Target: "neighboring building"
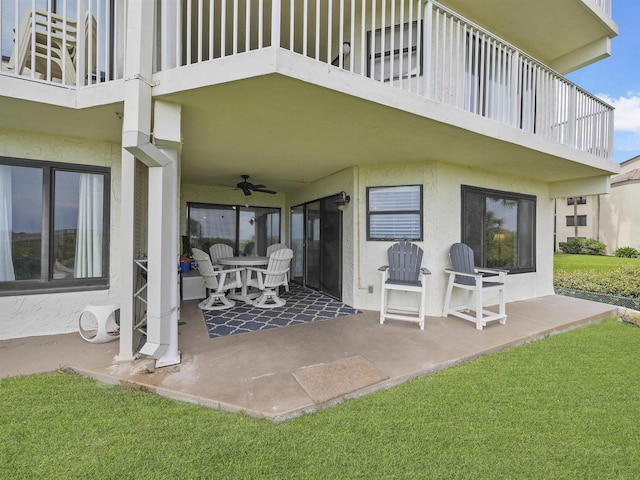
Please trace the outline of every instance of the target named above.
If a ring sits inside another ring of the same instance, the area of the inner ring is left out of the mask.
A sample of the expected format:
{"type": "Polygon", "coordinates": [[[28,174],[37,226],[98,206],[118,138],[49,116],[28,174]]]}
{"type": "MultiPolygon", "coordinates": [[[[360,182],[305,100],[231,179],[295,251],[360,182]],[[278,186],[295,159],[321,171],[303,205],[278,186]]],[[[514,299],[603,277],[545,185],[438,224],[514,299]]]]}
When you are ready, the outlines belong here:
{"type": "Polygon", "coordinates": [[[279,239],[296,251],[290,279],[339,298],[360,309],[379,309],[379,266],[386,263],[386,249],[398,239],[410,239],[425,249],[423,264],[430,269],[427,315],[442,314],[450,244],[461,241],[471,244],[481,265],[508,267],[507,301],[552,295],[554,199],[604,193],[619,166],[612,161],[613,108],[561,76],[610,55],[610,40],[617,35],[609,0],[540,0],[535,2],[444,0],[331,1],[235,0],[191,2],[103,0],[84,1],[0,0],[2,65],[0,81],[0,339],[75,331],[79,312],[89,302],[112,296],[121,300],[120,360],[132,360],[138,353],[159,359],[161,365],[175,362],[179,304],[177,274],[181,234],[199,246],[223,239],[237,250],[260,253],[279,239]],[[141,339],[134,327],[142,308],[134,295],[141,279],[135,260],[147,255],[147,336],[141,339]],[[235,187],[243,174],[277,194],[255,192],[248,197],[235,187]],[[338,208],[348,194],[351,203],[338,208]],[[31,16],[31,4],[41,11],[31,16]]]}
{"type": "Polygon", "coordinates": [[[620,174],[612,176],[610,181],[611,187],[609,194],[582,196],[556,199],[556,250],[559,251],[559,244],[573,238],[593,238],[604,242],[607,246],[607,254],[613,254],[617,248],[630,246],[640,250],[640,210],[636,207],[640,202],[640,156],[636,156],[620,164],[620,174]]]}
{"type": "Polygon", "coordinates": [[[575,238],[593,238],[598,239],[600,230],[599,225],[601,201],[601,195],[592,195],[588,196],[580,196],[564,198],[556,200],[555,222],[556,228],[555,234],[556,240],[556,250],[559,251],[559,244],[575,238]]]}

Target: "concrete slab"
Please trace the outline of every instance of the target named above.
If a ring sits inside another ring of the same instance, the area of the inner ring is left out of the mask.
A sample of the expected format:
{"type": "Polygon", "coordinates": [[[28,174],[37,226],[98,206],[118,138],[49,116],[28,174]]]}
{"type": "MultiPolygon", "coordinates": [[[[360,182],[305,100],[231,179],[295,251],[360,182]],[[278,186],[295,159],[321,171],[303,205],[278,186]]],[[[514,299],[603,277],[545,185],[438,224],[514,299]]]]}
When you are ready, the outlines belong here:
{"type": "Polygon", "coordinates": [[[308,324],[210,339],[196,301],[183,302],[181,324],[179,328],[179,347],[183,357],[180,365],[156,369],[152,359],[143,358],[130,362],[117,363],[114,359],[118,351],[118,343],[88,344],[77,333],[0,341],[0,377],[46,372],[65,367],[105,382],[130,386],[173,398],[276,420],[286,419],[335,404],[343,400],[400,384],[414,377],[428,374],[476,357],[591,323],[617,314],[617,307],[590,301],[555,295],[507,304],[507,324],[490,323],[483,331],[476,330],[474,324],[454,317],[427,317],[423,332],[413,323],[390,320],[379,326],[377,311],[308,324]],[[322,381],[311,389],[310,382],[298,381],[309,368],[322,367],[323,376],[333,369],[336,376],[323,393],[322,381]],[[358,358],[358,367],[348,371],[349,359],[358,358]]]}

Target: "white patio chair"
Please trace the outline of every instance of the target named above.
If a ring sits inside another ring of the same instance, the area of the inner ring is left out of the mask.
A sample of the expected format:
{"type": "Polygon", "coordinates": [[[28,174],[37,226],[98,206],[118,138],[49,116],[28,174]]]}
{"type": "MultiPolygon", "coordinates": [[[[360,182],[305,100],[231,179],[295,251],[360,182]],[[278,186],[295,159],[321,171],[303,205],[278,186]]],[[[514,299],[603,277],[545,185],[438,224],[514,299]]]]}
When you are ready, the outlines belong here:
{"type": "MultiPolygon", "coordinates": [[[[279,250],[288,248],[286,244],[281,243],[277,243],[275,244],[269,245],[266,250],[266,256],[270,258],[271,254],[279,250]]],[[[289,292],[289,273],[287,273],[286,276],[284,287],[286,292],[289,292]]]]}
{"type": "MultiPolygon", "coordinates": [[[[45,78],[48,74],[53,78],[65,79],[66,84],[75,86],[76,80],[77,56],[77,22],[46,11],[26,9],[16,35],[19,49],[14,48],[8,64],[7,68],[21,75],[26,67],[45,78]]],[[[91,56],[87,50],[85,58],[85,71],[92,72],[96,67],[97,37],[97,22],[89,12],[85,13],[85,45],[87,49],[91,48],[91,56]]]]}
{"type": "Polygon", "coordinates": [[[192,254],[198,265],[198,269],[204,280],[204,284],[209,293],[208,298],[198,304],[198,307],[203,310],[218,310],[230,308],[234,306],[235,302],[226,298],[226,292],[233,289],[240,288],[242,285],[241,272],[245,269],[241,268],[235,268],[223,270],[214,270],[210,257],[207,253],[197,248],[192,248],[192,254]]]}
{"type": "Polygon", "coordinates": [[[418,322],[421,330],[424,330],[424,315],[426,295],[426,280],[430,272],[427,268],[421,268],[423,250],[413,243],[404,241],[392,245],[388,250],[388,264],[379,268],[382,277],[381,294],[380,324],[384,324],[385,319],[401,320],[418,322]],[[388,301],[388,294],[389,290],[394,291],[415,292],[420,294],[420,303],[418,308],[394,306],[390,307],[388,301]]]}
{"type": "Polygon", "coordinates": [[[210,246],[209,251],[210,256],[213,267],[215,270],[223,269],[223,266],[217,263],[218,259],[223,258],[234,257],[234,251],[232,247],[226,244],[218,243],[210,246]]]}
{"type": "Polygon", "coordinates": [[[269,245],[266,250],[266,256],[268,257],[273,253],[276,251],[286,248],[288,248],[285,244],[281,243],[277,243],[275,244],[269,245]]]}
{"type": "Polygon", "coordinates": [[[478,330],[482,330],[485,325],[490,321],[498,320],[500,324],[505,324],[507,319],[505,304],[505,285],[507,270],[488,268],[475,268],[473,250],[467,244],[457,243],[450,248],[450,256],[453,268],[444,271],[449,274],[449,278],[444,305],[443,316],[452,315],[475,323],[478,330]],[[499,295],[498,313],[483,309],[483,294],[497,291],[499,295]],[[467,303],[457,307],[450,307],[452,293],[454,288],[458,288],[467,291],[467,303]],[[497,281],[484,281],[485,274],[497,277],[497,281]]]}
{"type": "Polygon", "coordinates": [[[291,249],[285,248],[276,251],[270,255],[267,268],[263,269],[254,267],[247,267],[247,286],[257,288],[263,292],[253,303],[253,305],[262,308],[273,308],[285,305],[286,301],[278,297],[278,287],[285,285],[289,268],[293,253],[291,249]],[[252,278],[252,272],[255,272],[257,278],[252,278]]]}

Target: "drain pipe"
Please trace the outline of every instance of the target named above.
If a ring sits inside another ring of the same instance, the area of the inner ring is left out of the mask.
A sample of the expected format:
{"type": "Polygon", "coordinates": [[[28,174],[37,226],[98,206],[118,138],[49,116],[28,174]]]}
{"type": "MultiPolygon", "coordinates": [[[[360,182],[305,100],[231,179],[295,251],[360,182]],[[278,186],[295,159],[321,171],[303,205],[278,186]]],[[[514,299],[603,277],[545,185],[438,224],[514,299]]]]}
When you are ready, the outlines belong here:
{"type": "Polygon", "coordinates": [[[124,148],[149,167],[149,203],[150,207],[149,218],[149,296],[154,298],[148,298],[147,327],[147,341],[140,350],[140,354],[156,359],[156,367],[160,367],[179,364],[181,360],[178,348],[178,282],[175,263],[170,260],[178,255],[166,254],[167,250],[178,252],[177,237],[177,151],[161,149],[151,142],[150,135],[135,131],[123,133],[124,148]],[[158,278],[164,279],[154,288],[151,284],[158,278]],[[170,245],[162,245],[162,241],[168,241],[170,245]],[[151,210],[155,207],[155,216],[151,210]]]}

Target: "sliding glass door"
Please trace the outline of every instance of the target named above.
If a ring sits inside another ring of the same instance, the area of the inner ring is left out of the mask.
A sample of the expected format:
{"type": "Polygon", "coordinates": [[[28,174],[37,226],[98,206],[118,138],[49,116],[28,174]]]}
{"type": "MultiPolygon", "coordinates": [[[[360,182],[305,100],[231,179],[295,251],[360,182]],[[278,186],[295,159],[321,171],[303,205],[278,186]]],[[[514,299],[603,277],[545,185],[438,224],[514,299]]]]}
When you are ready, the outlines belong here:
{"type": "Polygon", "coordinates": [[[292,280],[305,286],[341,300],[342,286],[342,215],[335,202],[339,196],[335,195],[291,208],[291,238],[294,255],[292,280]]]}

